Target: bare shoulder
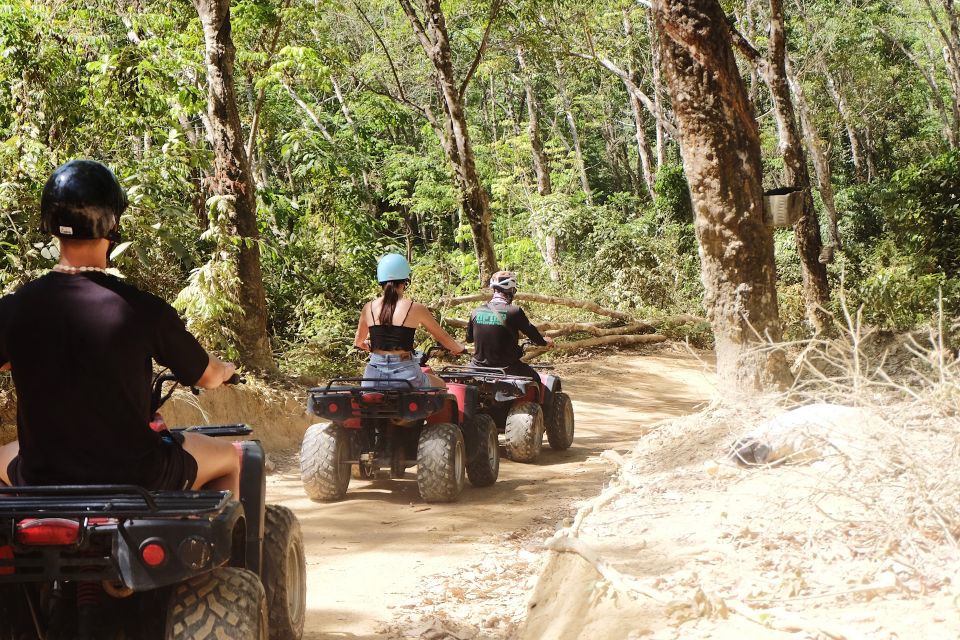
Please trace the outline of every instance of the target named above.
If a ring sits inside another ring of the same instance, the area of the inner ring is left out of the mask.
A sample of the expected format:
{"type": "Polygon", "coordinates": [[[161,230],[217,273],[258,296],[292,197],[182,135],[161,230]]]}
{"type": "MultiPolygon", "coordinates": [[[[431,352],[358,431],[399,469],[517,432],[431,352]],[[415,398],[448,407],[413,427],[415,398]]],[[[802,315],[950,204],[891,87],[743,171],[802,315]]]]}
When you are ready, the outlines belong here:
{"type": "Polygon", "coordinates": [[[422,321],[425,317],[433,318],[432,314],[429,308],[423,304],[418,302],[411,302],[411,306],[409,316],[411,320],[417,319],[415,320],[422,321]]]}

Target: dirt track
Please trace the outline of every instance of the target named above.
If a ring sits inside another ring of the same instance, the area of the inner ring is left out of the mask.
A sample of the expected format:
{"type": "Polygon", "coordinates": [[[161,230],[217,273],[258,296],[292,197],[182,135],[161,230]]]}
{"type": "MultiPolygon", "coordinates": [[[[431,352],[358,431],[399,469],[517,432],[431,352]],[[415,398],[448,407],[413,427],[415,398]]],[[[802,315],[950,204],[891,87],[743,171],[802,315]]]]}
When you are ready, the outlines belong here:
{"type": "Polygon", "coordinates": [[[578,501],[596,495],[612,470],[598,455],[609,448],[625,452],[652,425],[660,420],[686,414],[710,398],[711,386],[704,365],[691,356],[663,351],[651,356],[634,354],[604,357],[590,362],[567,363],[558,369],[574,402],[577,429],[574,446],[566,452],[555,452],[546,447],[537,464],[525,465],[503,461],[498,482],[488,489],[466,488],[459,502],[451,505],[427,505],[420,500],[412,470],[404,480],[365,482],[353,480],[346,500],[332,504],[313,503],[304,497],[296,467],[287,464],[269,480],[270,499],[292,508],[298,515],[304,531],[308,568],[308,611],[305,640],[393,638],[384,630],[400,613],[418,615],[411,603],[431,576],[464,569],[499,551],[507,540],[514,540],[545,528],[552,531],[555,522],[570,514],[578,501]]]}

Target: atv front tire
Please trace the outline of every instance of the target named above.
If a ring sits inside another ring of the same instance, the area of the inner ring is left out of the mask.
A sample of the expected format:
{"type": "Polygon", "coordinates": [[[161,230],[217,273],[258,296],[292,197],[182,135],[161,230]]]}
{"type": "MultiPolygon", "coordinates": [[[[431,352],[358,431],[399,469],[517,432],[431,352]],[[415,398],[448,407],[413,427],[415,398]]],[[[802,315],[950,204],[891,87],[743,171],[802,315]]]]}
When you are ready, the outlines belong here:
{"type": "Polygon", "coordinates": [[[435,503],[456,501],[465,484],[465,447],[462,433],[458,426],[449,423],[425,424],[421,431],[418,444],[417,475],[417,482],[420,495],[425,501],[435,503]]]}
{"type": "Polygon", "coordinates": [[[164,640],[219,640],[225,638],[233,640],[267,640],[268,628],[265,591],[257,575],[249,570],[231,567],[215,569],[176,586],[168,602],[165,626],[164,640]]]}
{"type": "Polygon", "coordinates": [[[567,450],[573,443],[575,426],[573,409],[570,397],[566,393],[557,392],[554,396],[552,409],[549,422],[546,427],[547,436],[550,447],[555,450],[567,450]]]}
{"type": "Polygon", "coordinates": [[[505,430],[505,448],[508,459],[518,462],[532,462],[537,459],[541,451],[544,431],[544,421],[542,409],[537,403],[527,401],[518,403],[512,406],[507,416],[505,430]]]}
{"type": "Polygon", "coordinates": [[[298,519],[290,509],[277,505],[266,505],[262,580],[266,593],[266,598],[269,614],[269,640],[300,640],[303,634],[306,606],[306,581],[305,558],[301,529],[298,519]]]}
{"type": "Polygon", "coordinates": [[[472,420],[477,439],[475,451],[469,451],[470,460],[466,468],[468,477],[473,487],[485,487],[494,484],[498,478],[500,463],[499,456],[498,433],[496,425],[492,417],[486,414],[477,414],[472,420]]]}
{"type": "Polygon", "coordinates": [[[301,476],[306,494],[313,500],[322,501],[334,501],[342,499],[346,493],[351,477],[351,465],[347,461],[350,457],[350,440],[349,435],[344,428],[336,424],[320,423],[309,427],[304,436],[301,451],[301,476]]]}

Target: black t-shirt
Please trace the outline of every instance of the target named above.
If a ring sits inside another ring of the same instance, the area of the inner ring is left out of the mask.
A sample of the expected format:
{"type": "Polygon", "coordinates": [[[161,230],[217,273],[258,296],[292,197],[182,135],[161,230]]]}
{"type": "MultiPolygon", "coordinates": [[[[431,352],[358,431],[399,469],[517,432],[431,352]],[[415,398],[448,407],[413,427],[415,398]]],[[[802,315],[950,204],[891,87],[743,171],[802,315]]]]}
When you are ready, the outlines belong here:
{"type": "Polygon", "coordinates": [[[520,332],[526,335],[536,344],[546,346],[546,342],[538,330],[529,320],[522,309],[516,305],[491,302],[472,311],[466,334],[466,342],[475,342],[475,353],[473,360],[477,365],[492,367],[508,367],[520,361],[523,352],[518,343],[520,332]]]}
{"type": "Polygon", "coordinates": [[[0,364],[10,362],[18,398],[18,432],[22,477],[30,484],[123,483],[149,485],[161,472],[162,452],[159,435],[150,429],[151,359],[171,370],[185,385],[197,382],[209,363],[208,355],[186,328],[174,309],[162,300],[102,273],[66,274],[52,272],[0,299],[0,364]]]}

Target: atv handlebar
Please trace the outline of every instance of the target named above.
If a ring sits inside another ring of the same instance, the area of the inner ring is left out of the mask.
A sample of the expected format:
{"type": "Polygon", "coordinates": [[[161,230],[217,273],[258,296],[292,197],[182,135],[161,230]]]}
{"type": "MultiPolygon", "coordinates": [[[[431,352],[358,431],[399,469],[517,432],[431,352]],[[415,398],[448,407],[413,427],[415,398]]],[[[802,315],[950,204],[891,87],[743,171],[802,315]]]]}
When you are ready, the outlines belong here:
{"type": "MultiPolygon", "coordinates": [[[[156,413],[159,409],[173,394],[177,387],[181,384],[177,377],[171,373],[160,373],[155,378],[153,384],[151,407],[151,414],[156,413]],[[163,390],[164,383],[173,382],[173,386],[164,394],[163,390]]],[[[231,377],[222,383],[231,385],[245,384],[246,380],[237,373],[234,373],[231,377]]],[[[201,389],[192,385],[190,386],[191,392],[195,395],[199,395],[201,389]]]]}

